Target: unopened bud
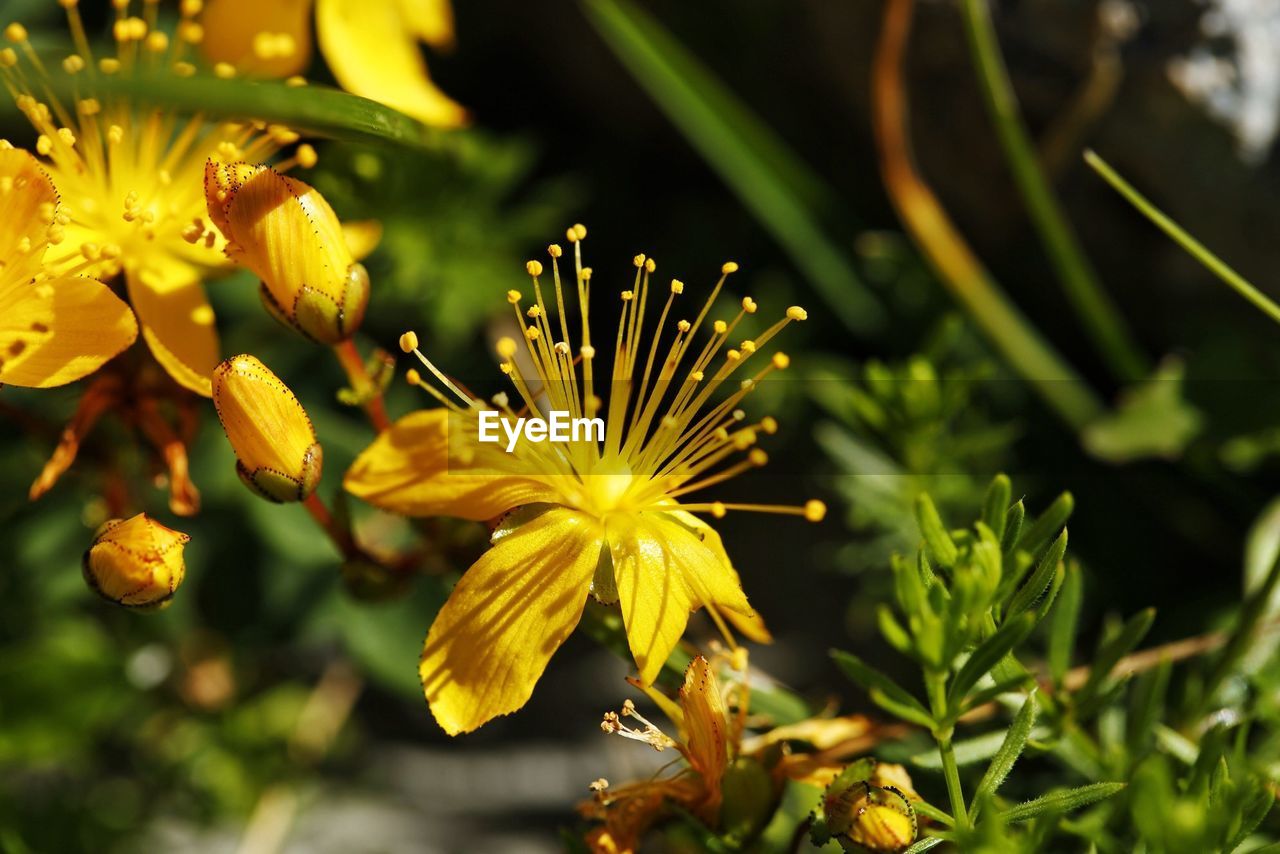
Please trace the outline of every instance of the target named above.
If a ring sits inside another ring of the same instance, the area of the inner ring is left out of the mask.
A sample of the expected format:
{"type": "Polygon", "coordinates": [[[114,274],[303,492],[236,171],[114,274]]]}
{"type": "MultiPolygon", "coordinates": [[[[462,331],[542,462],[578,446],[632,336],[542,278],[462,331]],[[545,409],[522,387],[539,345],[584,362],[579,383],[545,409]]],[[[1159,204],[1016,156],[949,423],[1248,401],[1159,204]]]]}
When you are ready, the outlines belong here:
{"type": "Polygon", "coordinates": [[[319,483],[322,466],[322,450],[307,414],[291,390],[254,356],[239,355],[222,362],[213,373],[213,398],[217,413],[237,458],[237,473],[253,491],[274,502],[302,501],[309,497],[319,483]]]}
{"type": "Polygon", "coordinates": [[[157,609],[166,606],[184,579],[185,573],[183,550],[190,536],[164,526],[142,513],[127,520],[111,520],[100,528],[83,559],[83,572],[88,585],[102,597],[127,607],[146,609],[157,609]]]}
{"type": "Polygon", "coordinates": [[[309,185],[264,166],[210,161],[206,165],[206,199],[210,218],[228,241],[227,255],[251,270],[262,279],[261,297],[268,310],[279,321],[318,342],[332,345],[350,338],[362,323],[371,285],[365,268],[354,260],[339,220],[323,197],[309,185]]]}
{"type": "Polygon", "coordinates": [[[846,851],[865,851],[874,854],[893,854],[906,850],[915,840],[918,830],[916,815],[908,795],[894,785],[888,783],[889,778],[910,785],[910,779],[899,766],[886,766],[882,770],[876,760],[868,758],[853,763],[833,781],[824,794],[813,828],[814,842],[821,844],[834,837],[846,851]]]}

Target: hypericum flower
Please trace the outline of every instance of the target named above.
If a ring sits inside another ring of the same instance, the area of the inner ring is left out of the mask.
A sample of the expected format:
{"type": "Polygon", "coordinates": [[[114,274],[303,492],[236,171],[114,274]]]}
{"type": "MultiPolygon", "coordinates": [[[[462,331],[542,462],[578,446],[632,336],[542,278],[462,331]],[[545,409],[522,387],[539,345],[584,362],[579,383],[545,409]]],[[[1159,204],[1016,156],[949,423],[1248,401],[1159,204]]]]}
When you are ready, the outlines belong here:
{"type": "Polygon", "coordinates": [[[131,311],[109,288],[94,279],[67,274],[51,275],[46,271],[45,256],[48,246],[62,237],[65,215],[57,211],[58,196],[47,174],[29,153],[0,143],[0,384],[47,388],[71,382],[93,372],[130,345],[136,338],[137,326],[131,311]]]}
{"type": "MultiPolygon", "coordinates": [[[[320,47],[337,81],[348,91],[395,108],[432,126],[456,127],[466,122],[467,112],[432,83],[418,42],[440,49],[451,48],[455,36],[450,0],[316,0],[315,18],[320,47]]],[[[208,0],[201,22],[204,29],[203,52],[214,61],[228,64],[245,73],[281,77],[299,73],[307,67],[311,52],[309,22],[312,0],[208,0]]]]}
{"type": "Polygon", "coordinates": [[[258,359],[250,355],[239,355],[226,360],[215,369],[213,381],[213,400],[220,420],[237,458],[236,470],[248,488],[274,502],[305,501],[319,483],[322,467],[322,450],[308,416],[292,391],[258,359]]]}
{"type": "Polygon", "coordinates": [[[210,218],[227,239],[226,256],[255,272],[262,281],[261,294],[264,305],[277,320],[316,341],[332,345],[348,339],[361,325],[369,297],[369,278],[364,266],[356,262],[338,218],[323,197],[305,182],[282,175],[268,166],[239,163],[220,163],[210,160],[205,169],[206,202],[210,218]]]}
{"type": "MultiPolygon", "coordinates": [[[[719,516],[736,509],[795,514],[817,522],[825,508],[815,500],[801,507],[713,502],[681,504],[689,495],[766,462],[756,437],[778,429],[772,417],[748,425],[738,405],[764,378],[789,364],[781,352],[765,360],[762,349],[789,323],[806,317],[798,306],[751,339],[730,343],[745,318],[757,309],[747,296],[733,318],[713,321],[711,339],[700,345],[694,340],[734,264],[726,264],[711,296],[692,320],[671,321],[684,284],[672,280],[650,344],[643,344],[653,260],[636,256],[634,286],[622,293],[622,310],[608,374],[603,373],[587,316],[592,271],[582,266],[580,245],[586,229],[579,225],[567,232],[574,246],[576,281],[561,282],[558,244],[550,247],[554,285],[543,286],[541,263],[528,262],[535,298],[526,311],[520,291],[507,293],[525,342],[498,341],[500,361],[531,417],[557,411],[588,419],[603,415],[603,442],[584,429],[564,443],[519,442],[510,454],[499,444],[478,441],[484,403],[451,380],[415,348],[416,334],[402,339],[446,390],[440,391],[412,371],[408,378],[446,405],[405,416],[361,454],[344,479],[349,492],[383,509],[415,516],[447,515],[486,521],[531,504],[495,535],[493,547],[465,573],[430,629],[419,670],[435,719],[450,733],[466,732],[523,706],[550,658],[579,621],[589,593],[604,603],[618,603],[642,682],[650,685],[685,629],[691,611],[703,606],[727,637],[726,618],[754,639],[768,639],[714,530],[693,514],[719,516]],[[581,343],[572,345],[563,291],[576,290],[581,316],[581,343]],[[711,396],[724,386],[732,389],[725,399],[712,405],[711,396]],[[611,389],[607,405],[597,394],[607,382],[611,389]]],[[[509,421],[518,418],[503,393],[491,405],[509,421]]]]}
{"type": "Polygon", "coordinates": [[[83,567],[85,578],[92,589],[106,599],[128,607],[143,608],[157,608],[168,604],[185,577],[183,551],[190,538],[187,534],[170,529],[141,513],[127,520],[112,520],[102,526],[84,556],[83,567]]]}
{"type": "MultiPolygon", "coordinates": [[[[183,0],[175,34],[157,28],[155,2],[145,2],[141,17],[129,15],[129,0],[116,0],[112,32],[117,46],[113,56],[94,57],[75,0],[59,0],[66,10],[76,51],[62,61],[60,70],[47,68],[29,43],[25,28],[15,22],[4,29],[5,39],[13,45],[0,49],[0,76],[39,135],[36,147],[62,200],[58,233],[63,252],[45,260],[53,271],[79,270],[105,281],[123,273],[129,298],[153,355],[180,385],[208,397],[210,372],[221,359],[213,312],[206,299],[201,281],[212,269],[226,265],[216,232],[206,229],[202,179],[206,160],[266,160],[299,137],[282,127],[232,123],[211,124],[199,115],[183,122],[173,112],[106,91],[98,82],[104,77],[156,70],[189,77],[197,70],[187,57],[203,34],[195,18],[201,9],[199,0],[183,0]],[[76,92],[73,102],[64,102],[53,93],[69,89],[76,92]],[[54,74],[63,74],[75,79],[50,85],[54,74]]],[[[278,167],[315,162],[311,147],[299,146],[296,157],[278,167]]]]}

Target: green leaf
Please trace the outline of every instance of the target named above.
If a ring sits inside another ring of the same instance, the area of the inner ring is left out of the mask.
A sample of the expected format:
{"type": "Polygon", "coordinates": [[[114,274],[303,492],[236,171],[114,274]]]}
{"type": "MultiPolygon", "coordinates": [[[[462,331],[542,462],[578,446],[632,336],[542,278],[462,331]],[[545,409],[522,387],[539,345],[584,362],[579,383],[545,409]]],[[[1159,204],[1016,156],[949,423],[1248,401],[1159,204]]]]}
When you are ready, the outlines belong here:
{"type": "Polygon", "coordinates": [[[1008,521],[1012,492],[1011,482],[1007,475],[999,474],[992,480],[985,497],[982,519],[998,540],[1003,538],[1008,521]]]}
{"type": "Polygon", "coordinates": [[[1184,363],[1170,356],[1163,361],[1150,378],[1123,391],[1114,410],[1091,423],[1082,431],[1081,440],[1086,450],[1095,457],[1111,463],[1123,463],[1152,458],[1171,460],[1179,458],[1186,447],[1201,431],[1203,416],[1183,398],[1184,363]]]}
{"type": "Polygon", "coordinates": [[[863,335],[877,330],[886,318],[881,304],[858,277],[846,257],[823,232],[814,213],[814,198],[824,184],[799,162],[780,139],[647,12],[628,0],[582,0],[581,4],[589,21],[649,95],[785,250],[835,314],[852,331],[863,335]]]}
{"type": "Polygon", "coordinates": [[[1029,610],[1050,586],[1066,551],[1068,536],[1068,530],[1064,528],[1045,554],[1030,577],[1014,596],[1009,606],[1005,617],[1006,621],[1020,615],[1029,610]]]}
{"type": "Polygon", "coordinates": [[[1025,519],[1026,514],[1024,502],[1020,500],[1008,509],[1001,544],[1002,552],[1006,557],[1011,556],[1017,544],[1025,519]]]}
{"type": "Polygon", "coordinates": [[[1083,599],[1083,582],[1082,573],[1078,565],[1073,562],[1067,565],[1064,584],[1054,606],[1050,623],[1047,656],[1050,675],[1055,685],[1060,685],[1071,663],[1071,656],[1077,637],[1079,616],[1083,599]]]}
{"type": "Polygon", "coordinates": [[[902,854],[920,854],[933,848],[945,841],[940,837],[926,837],[918,840],[905,850],[902,854]]]}
{"type": "Polygon", "coordinates": [[[102,94],[122,96],[156,107],[229,119],[256,119],[285,125],[299,132],[338,139],[383,141],[416,148],[435,147],[447,138],[446,132],[433,130],[397,111],[371,100],[322,86],[291,87],[280,82],[239,79],[226,80],[210,76],[176,77],[168,73],[139,72],[127,75],[100,75],[95,78],[94,90],[102,94]]]}
{"type": "Polygon", "coordinates": [[[1085,705],[1096,694],[1121,658],[1134,649],[1151,628],[1155,618],[1155,608],[1148,608],[1131,617],[1113,637],[1103,643],[1095,657],[1088,677],[1085,684],[1078,693],[1076,698],[1078,705],[1085,705]]]}
{"type": "MultiPolygon", "coordinates": [[[[954,755],[958,767],[964,767],[988,760],[995,755],[1005,741],[1006,733],[1000,729],[986,734],[952,743],[954,755]]],[[[909,761],[914,765],[929,770],[941,770],[942,766],[940,755],[936,749],[932,747],[910,757],[909,761]]],[[[1032,729],[1028,740],[1039,740],[1051,736],[1051,730],[1043,725],[1032,729]]]]}
{"type": "Polygon", "coordinates": [[[1126,743],[1132,755],[1139,755],[1152,740],[1156,724],[1161,720],[1172,670],[1172,661],[1164,657],[1156,667],[1142,674],[1135,680],[1129,713],[1126,722],[1126,743]]]}
{"type": "Polygon", "coordinates": [[[885,702],[892,704],[894,713],[927,727],[932,727],[934,722],[932,717],[920,702],[890,678],[871,667],[854,654],[838,650],[832,650],[831,655],[848,677],[861,686],[883,707],[885,702]],[[906,716],[899,713],[906,710],[906,716]]]}
{"type": "Polygon", "coordinates": [[[1064,492],[1041,514],[1031,526],[1024,529],[1018,541],[1018,547],[1036,555],[1065,525],[1074,509],[1074,499],[1070,492],[1064,492]]]}
{"type": "Polygon", "coordinates": [[[916,499],[914,506],[916,518],[930,558],[941,567],[950,568],[954,566],[958,555],[958,549],[946,529],[932,500],[927,493],[921,493],[916,499]]]}
{"type": "Polygon", "coordinates": [[[995,794],[1009,773],[1024,749],[1035,722],[1038,705],[1034,688],[1027,696],[1008,731],[999,749],[988,766],[975,791],[971,819],[975,818],[982,803],[995,794]]]}
{"type": "MultiPolygon", "coordinates": [[[[1257,517],[1250,528],[1245,543],[1243,586],[1246,595],[1254,594],[1264,585],[1270,571],[1280,557],[1280,497],[1272,500],[1257,517]]],[[[1280,644],[1280,633],[1262,632],[1251,645],[1242,662],[1242,668],[1247,672],[1254,672],[1267,662],[1280,644]]],[[[1262,611],[1260,619],[1265,622],[1280,613],[1280,592],[1273,592],[1262,611]]]]}
{"type": "Polygon", "coordinates": [[[948,707],[954,710],[977,682],[990,671],[1028,636],[1036,623],[1034,615],[1024,614],[1005,622],[1000,628],[977,647],[956,675],[949,686],[948,707]]]}
{"type": "Polygon", "coordinates": [[[1125,788],[1125,784],[1121,782],[1103,782],[1051,793],[1009,808],[1001,814],[1001,818],[1008,823],[1023,822],[1042,815],[1055,815],[1073,811],[1097,802],[1113,795],[1125,788]]]}

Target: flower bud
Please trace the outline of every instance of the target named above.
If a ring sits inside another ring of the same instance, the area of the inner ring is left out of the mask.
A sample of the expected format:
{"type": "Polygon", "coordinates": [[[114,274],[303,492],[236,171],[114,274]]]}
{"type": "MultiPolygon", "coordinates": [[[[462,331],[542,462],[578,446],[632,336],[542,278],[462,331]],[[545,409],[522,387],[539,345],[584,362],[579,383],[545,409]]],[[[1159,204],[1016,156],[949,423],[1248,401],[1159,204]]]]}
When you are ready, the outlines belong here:
{"type": "Polygon", "coordinates": [[[260,276],[262,301],[274,318],[320,343],[333,345],[351,337],[362,323],[371,287],[366,269],[355,261],[338,219],[324,198],[311,186],[262,165],[208,162],[204,178],[209,217],[228,241],[227,255],[260,276]]]}
{"type": "Polygon", "coordinates": [[[834,779],[827,789],[816,813],[811,833],[815,843],[821,845],[833,839],[837,840],[845,851],[878,854],[895,854],[904,850],[914,842],[918,829],[916,814],[910,798],[915,797],[909,777],[901,766],[882,765],[871,757],[853,763],[834,779]],[[905,792],[889,781],[908,786],[905,792]]]}
{"type": "Polygon", "coordinates": [[[220,420],[237,458],[237,473],[253,491],[274,502],[302,501],[311,495],[321,478],[322,450],[306,412],[290,389],[254,356],[240,355],[226,360],[215,369],[213,376],[213,400],[220,420]]]}
{"type": "Polygon", "coordinates": [[[141,513],[127,520],[110,520],[100,528],[83,559],[83,572],[88,585],[102,597],[127,607],[147,609],[158,609],[168,604],[185,577],[183,550],[190,537],[183,533],[169,528],[141,513]]]}

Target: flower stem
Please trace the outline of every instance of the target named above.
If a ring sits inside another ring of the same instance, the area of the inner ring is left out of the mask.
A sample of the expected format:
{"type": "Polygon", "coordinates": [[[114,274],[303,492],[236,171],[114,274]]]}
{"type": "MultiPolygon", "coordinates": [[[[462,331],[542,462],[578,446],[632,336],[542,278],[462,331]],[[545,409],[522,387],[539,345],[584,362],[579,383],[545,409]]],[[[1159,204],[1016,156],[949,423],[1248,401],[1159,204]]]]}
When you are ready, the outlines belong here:
{"type": "Polygon", "coordinates": [[[946,677],[945,673],[925,672],[925,680],[930,700],[932,713],[938,725],[933,734],[939,750],[945,780],[952,811],[957,827],[962,829],[968,826],[968,816],[952,741],[954,725],[949,719],[945,683],[946,677]]]}
{"type": "Polygon", "coordinates": [[[988,0],[962,0],[961,7],[970,51],[987,108],[1016,183],[1026,205],[1033,224],[1071,304],[1094,343],[1118,378],[1131,381],[1144,378],[1150,367],[1145,356],[1134,343],[1128,326],[1100,283],[1042,169],[1017,105],[1017,99],[1001,54],[988,0]]]}
{"type": "Polygon", "coordinates": [[[341,554],[345,560],[361,556],[362,552],[356,544],[350,531],[337,523],[335,519],[317,493],[314,492],[303,501],[303,505],[311,516],[323,530],[341,554]]]}
{"type": "Polygon", "coordinates": [[[381,391],[375,384],[369,374],[364,362],[352,340],[348,339],[334,346],[333,350],[347,377],[352,389],[362,402],[362,406],[375,429],[380,433],[388,429],[390,425],[381,391]]]}
{"type": "Polygon", "coordinates": [[[907,127],[907,107],[902,64],[913,12],[912,0],[891,0],[887,5],[873,72],[874,125],[886,189],[908,231],[943,283],[1008,363],[1071,428],[1078,431],[1105,411],[1096,394],[1008,299],[962,237],[927,184],[920,177],[911,156],[907,127]]]}

